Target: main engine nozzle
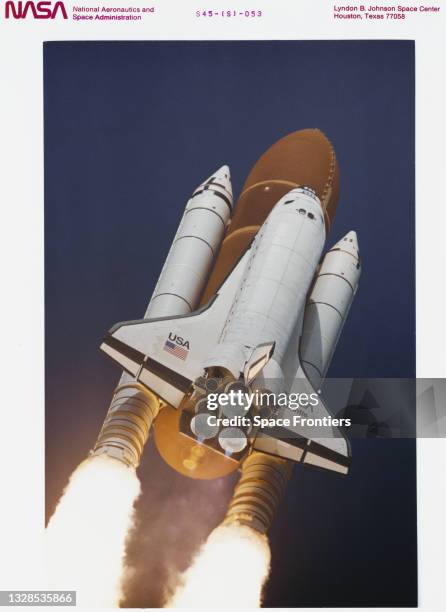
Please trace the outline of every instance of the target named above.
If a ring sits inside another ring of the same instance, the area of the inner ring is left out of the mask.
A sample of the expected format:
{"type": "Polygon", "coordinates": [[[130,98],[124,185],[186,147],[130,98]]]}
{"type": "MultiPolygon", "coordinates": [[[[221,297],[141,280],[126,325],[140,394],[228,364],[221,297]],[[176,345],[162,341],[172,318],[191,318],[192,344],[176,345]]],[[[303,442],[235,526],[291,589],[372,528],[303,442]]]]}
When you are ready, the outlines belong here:
{"type": "Polygon", "coordinates": [[[248,442],[252,427],[251,418],[256,409],[247,399],[252,393],[250,388],[241,381],[236,380],[229,375],[220,377],[214,376],[199,378],[194,385],[195,390],[184,408],[180,421],[180,429],[182,433],[196,439],[199,444],[204,444],[216,451],[239,461],[248,449],[248,442]]]}

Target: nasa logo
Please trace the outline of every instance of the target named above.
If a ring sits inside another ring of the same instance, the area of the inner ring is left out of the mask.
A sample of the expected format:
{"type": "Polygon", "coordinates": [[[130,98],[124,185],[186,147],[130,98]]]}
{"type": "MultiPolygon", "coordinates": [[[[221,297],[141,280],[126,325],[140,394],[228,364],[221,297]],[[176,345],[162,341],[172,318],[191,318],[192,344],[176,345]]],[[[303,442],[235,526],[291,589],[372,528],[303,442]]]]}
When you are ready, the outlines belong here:
{"type": "Polygon", "coordinates": [[[15,3],[11,0],[8,0],[5,4],[5,18],[24,19],[30,14],[35,19],[55,19],[59,12],[62,15],[63,19],[69,19],[64,5],[62,1],[57,1],[53,6],[51,1],[41,1],[36,3],[30,0],[26,2],[19,1],[15,3]]]}

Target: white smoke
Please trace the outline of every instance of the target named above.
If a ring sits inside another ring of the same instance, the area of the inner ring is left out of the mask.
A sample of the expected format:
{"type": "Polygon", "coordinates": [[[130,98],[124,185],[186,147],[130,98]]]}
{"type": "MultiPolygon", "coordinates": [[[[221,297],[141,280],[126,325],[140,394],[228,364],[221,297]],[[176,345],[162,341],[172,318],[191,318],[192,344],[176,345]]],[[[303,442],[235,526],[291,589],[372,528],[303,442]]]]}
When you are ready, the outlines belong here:
{"type": "Polygon", "coordinates": [[[118,607],[122,595],[121,586],[125,571],[125,548],[126,540],[134,525],[134,504],[140,493],[140,483],[135,470],[113,459],[103,456],[88,458],[74,471],[49,523],[46,532],[46,568],[49,588],[55,590],[77,590],[77,605],[89,607],[118,607]]]}
{"type": "Polygon", "coordinates": [[[228,609],[257,608],[261,606],[262,590],[270,572],[270,550],[267,537],[246,526],[234,523],[217,527],[211,534],[197,555],[191,566],[179,579],[174,592],[168,599],[165,607],[180,608],[224,608],[228,609]]]}

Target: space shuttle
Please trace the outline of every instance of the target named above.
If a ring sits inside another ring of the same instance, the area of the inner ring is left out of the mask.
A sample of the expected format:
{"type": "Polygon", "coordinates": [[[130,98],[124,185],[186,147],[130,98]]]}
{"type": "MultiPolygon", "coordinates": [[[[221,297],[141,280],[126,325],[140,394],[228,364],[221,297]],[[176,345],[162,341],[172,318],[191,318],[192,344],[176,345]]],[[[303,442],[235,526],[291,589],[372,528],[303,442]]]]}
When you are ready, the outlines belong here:
{"type": "Polygon", "coordinates": [[[156,445],[168,464],[191,478],[215,478],[235,470],[254,452],[346,474],[350,464],[350,445],[342,430],[333,426],[313,429],[293,422],[296,411],[288,406],[253,402],[248,410],[243,406],[244,427],[217,425],[209,416],[239,416],[241,406],[210,408],[207,399],[234,391],[245,393],[288,394],[292,392],[318,398],[315,405],[299,408],[299,414],[316,419],[331,417],[330,406],[326,406],[320,390],[359,284],[361,265],[356,232],[349,231],[324,253],[326,238],[338,199],[338,168],[332,145],[320,130],[300,130],[280,139],[257,161],[246,182],[238,203],[234,206],[229,166],[223,166],[200,184],[189,198],[144,318],[115,324],[103,339],[100,349],[125,370],[93,453],[110,455],[130,465],[137,465],[150,428],[154,427],[156,445]],[[256,414],[291,423],[285,427],[256,428],[252,424],[256,414]]]}

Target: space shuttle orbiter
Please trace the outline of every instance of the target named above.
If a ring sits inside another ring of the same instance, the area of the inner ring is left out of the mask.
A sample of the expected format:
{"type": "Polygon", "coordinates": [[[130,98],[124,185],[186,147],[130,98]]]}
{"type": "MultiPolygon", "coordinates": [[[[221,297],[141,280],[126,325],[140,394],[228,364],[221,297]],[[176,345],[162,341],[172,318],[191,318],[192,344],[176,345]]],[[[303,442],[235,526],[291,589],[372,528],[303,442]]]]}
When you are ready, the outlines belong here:
{"type": "MultiPolygon", "coordinates": [[[[261,391],[282,394],[296,391],[306,397],[317,397],[317,403],[298,412],[322,419],[331,416],[319,391],[358,285],[361,269],[356,232],[350,231],[321,258],[336,196],[337,166],[331,145],[319,130],[303,130],[283,138],[264,154],[251,172],[233,216],[233,200],[229,168],[225,165],[198,187],[188,202],[144,319],[115,324],[103,340],[100,348],[125,370],[94,452],[108,454],[134,466],[138,461],[153,420],[157,446],[168,463],[184,474],[198,478],[212,478],[235,470],[253,450],[346,474],[350,460],[349,443],[336,426],[313,430],[294,422],[295,411],[287,406],[267,405],[268,417],[291,423],[285,427],[270,427],[260,431],[250,424],[256,414],[265,414],[265,406],[254,402],[244,413],[244,426],[215,424],[215,408],[209,409],[207,399],[234,390],[250,393],[261,391]]],[[[239,408],[219,407],[216,413],[229,418],[238,414],[239,408]]]]}

